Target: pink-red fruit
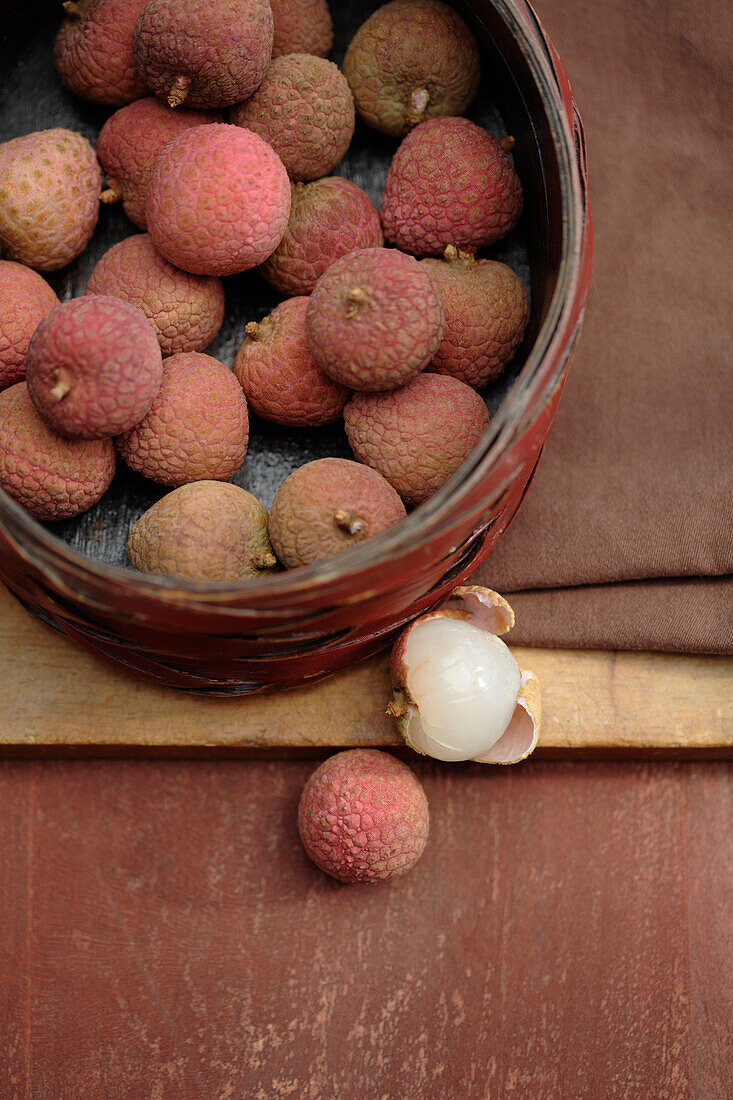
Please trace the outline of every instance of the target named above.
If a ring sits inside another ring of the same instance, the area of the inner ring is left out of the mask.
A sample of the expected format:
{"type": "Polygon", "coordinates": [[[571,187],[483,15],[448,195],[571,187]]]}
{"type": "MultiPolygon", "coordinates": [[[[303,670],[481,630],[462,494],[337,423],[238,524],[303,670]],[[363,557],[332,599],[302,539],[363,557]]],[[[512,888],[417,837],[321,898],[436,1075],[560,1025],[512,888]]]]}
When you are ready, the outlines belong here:
{"type": "Polygon", "coordinates": [[[355,749],[338,753],[322,763],[311,776],[302,792],[298,812],[298,828],[303,845],[310,859],[323,871],[342,882],[374,885],[402,875],[413,867],[423,853],[429,835],[429,810],[424,790],[412,771],[397,759],[377,750],[355,749]]]}
{"type": "Polygon", "coordinates": [[[271,0],[274,23],[274,34],[273,57],[297,52],[301,52],[326,57],[330,51],[333,43],[333,27],[328,3],[324,0],[271,0]]]}
{"type": "Polygon", "coordinates": [[[54,53],[54,63],[58,77],[73,93],[91,102],[109,105],[125,104],[146,95],[146,85],[136,66],[132,50],[132,40],[135,23],[147,0],[66,0],[63,6],[67,14],[57,34],[54,53]]]}
{"type": "Polygon", "coordinates": [[[41,276],[26,266],[8,261],[0,261],[0,390],[24,379],[26,372],[26,356],[31,337],[44,317],[60,303],[57,295],[41,276]]]}

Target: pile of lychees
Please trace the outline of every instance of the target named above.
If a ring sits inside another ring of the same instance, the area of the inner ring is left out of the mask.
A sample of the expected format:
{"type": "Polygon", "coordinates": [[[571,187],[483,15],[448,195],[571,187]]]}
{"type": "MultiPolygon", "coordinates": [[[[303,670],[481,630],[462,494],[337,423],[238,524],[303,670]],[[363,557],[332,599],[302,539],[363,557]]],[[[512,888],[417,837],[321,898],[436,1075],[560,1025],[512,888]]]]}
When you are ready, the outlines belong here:
{"type": "Polygon", "coordinates": [[[462,117],[476,95],[480,74],[478,45],[465,22],[441,0],[394,0],[373,12],[350,43],[341,70],[327,59],[334,38],[326,0],[67,0],[54,54],[60,81],[82,98],[117,108],[99,133],[96,150],[81,135],[62,128],[30,133],[0,146],[0,486],[39,520],[72,518],[99,501],[112,481],[118,456],[134,471],[172,490],[135,523],[128,544],[129,561],[139,570],[192,580],[236,581],[280,567],[293,568],[329,557],[392,526],[437,490],[474,449],[489,421],[479,390],[499,375],[522,342],[528,318],[528,294],[508,266],[476,255],[514,228],[522,209],[522,189],[509,155],[512,146],[462,117]],[[332,457],[306,464],[285,479],[269,513],[252,495],[230,483],[248,451],[248,409],[276,424],[306,428],[343,420],[356,461],[332,457]],[[225,307],[224,278],[254,268],[284,299],[259,323],[241,318],[244,338],[232,368],[204,353],[222,326],[225,307]],[[108,250],[93,271],[84,296],[61,303],[41,274],[61,270],[85,250],[97,225],[100,203],[119,203],[139,231],[108,250]],[[363,190],[333,173],[351,144],[357,113],[365,123],[397,141],[379,213],[363,190]]]}

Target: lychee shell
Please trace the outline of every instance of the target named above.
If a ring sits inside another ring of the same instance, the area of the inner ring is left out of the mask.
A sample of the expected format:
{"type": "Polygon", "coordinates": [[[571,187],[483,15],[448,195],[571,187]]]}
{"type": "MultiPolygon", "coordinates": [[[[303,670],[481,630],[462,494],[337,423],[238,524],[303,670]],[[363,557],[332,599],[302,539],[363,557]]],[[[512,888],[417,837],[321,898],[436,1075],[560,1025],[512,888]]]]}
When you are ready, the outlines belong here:
{"type": "Polygon", "coordinates": [[[59,299],[53,290],[41,276],[26,266],[9,261],[0,261],[0,390],[23,379],[26,372],[26,356],[31,337],[43,318],[59,304],[59,299]]]}
{"type": "Polygon", "coordinates": [[[274,32],[273,57],[299,52],[326,57],[330,51],[333,44],[333,25],[327,0],[271,0],[274,24],[274,32]]]}
{"type": "Polygon", "coordinates": [[[73,93],[88,101],[106,105],[123,105],[146,95],[147,89],[145,81],[138,71],[132,52],[132,39],[136,20],[148,0],[77,0],[77,9],[84,9],[80,17],[70,16],[63,20],[55,41],[54,63],[58,77],[73,93]]]}

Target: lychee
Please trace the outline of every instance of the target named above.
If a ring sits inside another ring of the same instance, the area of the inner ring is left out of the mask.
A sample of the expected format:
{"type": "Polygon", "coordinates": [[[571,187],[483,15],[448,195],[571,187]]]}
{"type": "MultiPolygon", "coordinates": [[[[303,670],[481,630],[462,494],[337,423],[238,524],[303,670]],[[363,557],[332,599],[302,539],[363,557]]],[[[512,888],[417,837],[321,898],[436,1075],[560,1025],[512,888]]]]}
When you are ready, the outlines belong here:
{"type": "Polygon", "coordinates": [[[326,57],[330,51],[333,43],[333,27],[328,3],[324,0],[271,0],[274,23],[274,34],[273,57],[296,52],[300,52],[326,57]]]}
{"type": "Polygon", "coordinates": [[[429,835],[429,811],[425,793],[415,774],[399,760],[379,750],[353,749],[338,753],[322,763],[310,777],[301,795],[298,812],[298,830],[307,855],[323,871],[342,882],[374,885],[402,875],[413,867],[423,853],[429,835]]]}
{"type": "Polygon", "coordinates": [[[431,372],[450,375],[478,389],[497,378],[512,359],[522,340],[529,318],[529,306],[527,293],[519,277],[506,265],[485,258],[480,260],[449,245],[443,260],[425,259],[421,264],[427,269],[439,291],[444,305],[446,320],[442,341],[429,368],[431,372]]]}
{"type": "Polygon", "coordinates": [[[112,440],[67,440],[51,431],[39,417],[31,401],[26,383],[21,382],[0,393],[0,486],[35,518],[42,520],[59,520],[73,517],[87,510],[101,498],[113,479],[115,468],[115,452],[112,440]]]}
{"type": "Polygon", "coordinates": [[[378,471],[395,489],[406,504],[417,505],[432,496],[472,452],[489,424],[489,415],[483,401],[472,388],[454,378],[424,372],[399,389],[385,393],[356,393],[345,408],[344,417],[347,437],[357,459],[378,471]]]}
{"type": "Polygon", "coordinates": [[[260,416],[274,423],[291,426],[318,426],[339,420],[351,392],[324,374],[313,360],[308,344],[305,329],[305,318],[308,305],[308,297],[295,297],[282,302],[263,321],[246,324],[246,337],[237,354],[234,365],[234,373],[242,386],[250,408],[260,416]]]}
{"type": "Polygon", "coordinates": [[[235,582],[259,575],[277,565],[267,535],[267,511],[252,494],[232,484],[208,480],[188,484],[171,491],[144,513],[131,529],[127,545],[129,560],[134,568],[143,572],[202,582],[235,582]]]}
{"type": "Polygon", "coordinates": [[[141,310],[129,303],[111,296],[91,296],[70,300],[56,307],[40,324],[31,340],[27,357],[27,377],[29,392],[37,411],[52,430],[69,438],[96,439],[113,437],[137,424],[149,410],[160,386],[162,367],[162,357],[155,333],[141,310]]]}
{"type": "Polygon", "coordinates": [[[212,480],[228,481],[236,472],[245,458],[248,440],[248,411],[243,391],[231,371],[213,357],[199,353],[180,353],[164,360],[161,387],[149,412],[138,425],[118,438],[117,442],[120,453],[130,468],[159,484],[176,487],[193,481],[212,480]]]}
{"type": "Polygon", "coordinates": [[[96,227],[102,176],[93,148],[80,134],[61,128],[35,132],[0,144],[0,245],[5,258],[18,261],[41,271],[55,271],[67,265],[85,249],[96,227]]]}
{"type": "Polygon", "coordinates": [[[67,14],[60,27],[55,41],[54,62],[58,77],[74,94],[92,102],[108,105],[119,105],[129,103],[145,95],[147,90],[145,81],[138,71],[132,52],[132,38],[136,21],[147,0],[66,0],[63,6],[67,14]]]}
{"type": "Polygon", "coordinates": [[[356,33],[347,50],[343,65],[359,114],[367,124],[386,134],[399,137],[419,123],[435,117],[463,115],[478,90],[480,75],[479,51],[473,34],[457,13],[439,0],[392,0],[372,14],[356,33]]]}
{"type": "Polygon", "coordinates": [[[327,177],[308,183],[293,183],[290,218],[284,235],[278,247],[259,269],[260,274],[281,293],[288,295],[310,294],[320,276],[340,257],[360,248],[382,247],[383,237],[379,214],[366,193],[349,180],[339,177],[327,177]]]}
{"type": "Polygon", "coordinates": [[[374,248],[357,250],[339,259],[321,276],[310,298],[306,326],[309,344],[316,362],[330,377],[353,389],[366,391],[387,390],[401,385],[428,365],[440,344],[444,323],[443,307],[438,293],[429,275],[414,258],[393,250],[374,248]]]}
{"type": "Polygon", "coordinates": [[[512,163],[500,142],[465,118],[436,118],[417,126],[401,143],[389,167],[382,198],[382,220],[386,238],[399,248],[417,255],[440,255],[449,244],[469,252],[490,245],[505,235],[516,225],[522,209],[522,189],[512,163]]]}
{"type": "Polygon", "coordinates": [[[98,262],[89,280],[86,294],[111,295],[132,303],[143,312],[154,329],[164,356],[183,352],[204,350],[217,335],[224,318],[225,298],[221,281],[217,277],[192,275],[171,265],[156,252],[148,234],[139,234],[127,238],[113,246],[98,262]]]}
{"type": "Polygon", "coordinates": [[[307,463],[291,473],[277,492],[270,513],[269,530],[271,542],[280,561],[288,568],[295,568],[334,556],[386,530],[405,517],[404,505],[392,487],[375,471],[350,460],[334,458],[324,458],[307,463]]]}
{"type": "Polygon", "coordinates": [[[212,124],[187,131],[169,143],[157,159],[148,190],[146,216],[149,231],[156,249],[172,264],[192,273],[206,275],[226,275],[240,272],[261,264],[279,244],[287,225],[290,209],[290,183],[284,166],[272,148],[257,135],[234,125],[212,124]]]}
{"type": "Polygon", "coordinates": [[[26,370],[26,356],[31,337],[43,318],[60,303],[57,295],[42,277],[26,266],[8,261],[0,261],[0,390],[25,378],[26,370]]]}
{"type": "Polygon", "coordinates": [[[224,108],[247,99],[259,85],[271,58],[273,42],[273,19],[269,0],[188,0],[184,5],[178,0],[150,0],[141,12],[136,24],[133,39],[133,52],[138,68],[154,93],[175,108],[184,103],[195,108],[224,108]]]}

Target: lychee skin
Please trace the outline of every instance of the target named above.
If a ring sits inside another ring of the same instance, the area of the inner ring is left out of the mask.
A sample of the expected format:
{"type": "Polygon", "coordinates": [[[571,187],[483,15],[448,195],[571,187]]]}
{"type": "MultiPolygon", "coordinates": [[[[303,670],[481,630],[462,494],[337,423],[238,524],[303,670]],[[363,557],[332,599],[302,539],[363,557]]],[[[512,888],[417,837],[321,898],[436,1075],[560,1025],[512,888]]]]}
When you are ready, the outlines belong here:
{"type": "Polygon", "coordinates": [[[0,261],[0,390],[24,379],[26,372],[26,356],[31,337],[44,317],[60,303],[57,295],[41,276],[26,266],[9,261],[0,261]]]}
{"type": "Polygon", "coordinates": [[[260,264],[274,251],[284,234],[290,211],[290,183],[285,168],[276,153],[258,136],[237,126],[225,124],[213,124],[189,130],[168,144],[157,158],[149,186],[146,207],[146,221],[155,247],[170,263],[195,274],[224,276],[244,271],[260,264]]]}
{"type": "Polygon", "coordinates": [[[167,144],[182,133],[197,126],[209,125],[222,119],[216,113],[190,110],[183,108],[174,110],[154,97],[147,97],[120,109],[107,120],[101,130],[96,145],[97,156],[107,178],[107,188],[102,195],[103,202],[121,201],[126,215],[140,229],[146,230],[145,206],[148,188],[156,158],[167,144]]]}
{"type": "Polygon", "coordinates": [[[367,194],[349,180],[339,177],[327,177],[308,183],[293,183],[290,218],[284,235],[278,247],[258,270],[264,279],[282,293],[288,295],[309,295],[322,274],[340,257],[361,248],[382,247],[384,242],[379,214],[367,194]]]}
{"type": "Polygon", "coordinates": [[[320,370],[310,353],[305,330],[305,318],[308,306],[308,297],[295,297],[282,302],[261,323],[247,325],[247,335],[235,357],[234,372],[245,393],[250,408],[265,420],[285,426],[318,426],[338,421],[352,392],[331,379],[320,370]]]}
{"type": "Polygon", "coordinates": [[[77,0],[71,15],[63,20],[55,41],[54,62],[58,77],[73,93],[88,101],[108,105],[125,105],[147,94],[146,82],[138,71],[132,52],[132,38],[136,21],[147,0],[77,0]]]}
{"type": "Polygon", "coordinates": [[[0,244],[4,258],[18,261],[43,272],[54,271],[66,266],[84,250],[92,237],[98,218],[102,176],[93,148],[81,134],[58,128],[32,133],[0,144],[0,244]]]}
{"type": "Polygon", "coordinates": [[[260,84],[272,54],[273,38],[273,18],[269,0],[188,0],[184,5],[178,0],[150,0],[139,16],[133,36],[133,52],[138,67],[153,92],[172,106],[185,105],[196,108],[224,108],[247,99],[260,84]]]}
{"type": "Polygon", "coordinates": [[[139,424],[118,438],[117,443],[121,455],[130,468],[159,484],[175,487],[196,481],[211,480],[228,481],[240,467],[246,455],[248,440],[248,416],[246,400],[239,384],[231,371],[213,357],[199,353],[181,353],[164,360],[161,387],[149,412],[139,424]]]}
{"type": "Polygon", "coordinates": [[[425,259],[421,264],[428,270],[440,293],[446,314],[446,323],[442,341],[429,368],[430,372],[450,375],[477,389],[496,379],[512,359],[523,338],[529,318],[529,305],[527,293],[519,277],[506,265],[487,259],[477,260],[471,255],[448,248],[445,260],[425,259]]]}
{"type": "Polygon", "coordinates": [[[307,463],[291,473],[277,492],[270,512],[269,531],[271,542],[280,561],[288,568],[295,568],[335,556],[364,540],[378,535],[405,517],[404,505],[397,494],[378,473],[348,459],[326,458],[307,463]]]}
{"type": "Polygon", "coordinates": [[[414,258],[393,250],[374,248],[357,250],[339,259],[321,276],[310,298],[306,323],[308,341],[315,361],[330,377],[353,389],[364,391],[388,390],[400,386],[428,365],[439,345],[444,328],[444,312],[440,297],[428,274],[414,258]]]}
{"type": "Polygon", "coordinates": [[[413,772],[399,760],[378,750],[354,749],[338,753],[321,764],[311,776],[301,795],[298,812],[298,830],[307,855],[324,872],[344,883],[375,885],[404,874],[412,868],[423,853],[429,834],[429,810],[424,790],[413,772]]]}
{"type": "Polygon", "coordinates": [[[333,44],[333,27],[328,3],[324,0],[271,0],[274,23],[274,42],[272,56],[276,57],[286,54],[301,52],[323,57],[328,56],[333,44]]]}
{"type": "Polygon", "coordinates": [[[351,87],[359,114],[368,125],[391,136],[402,136],[419,123],[435,117],[462,115],[475,97],[480,81],[480,57],[475,38],[463,20],[447,5],[436,0],[395,0],[380,7],[359,29],[349,45],[343,64],[344,73],[351,87]]]}
{"type": "Polygon", "coordinates": [[[181,352],[202,351],[214,340],[224,319],[225,297],[221,280],[215,277],[197,276],[184,272],[170,264],[156,252],[148,234],[132,235],[113,246],[97,263],[87,285],[86,295],[111,295],[131,303],[142,311],[154,329],[163,355],[168,356],[181,352]]]}
{"type": "Polygon", "coordinates": [[[489,415],[483,401],[473,389],[456,379],[441,375],[425,373],[417,376],[400,389],[385,393],[356,393],[344,411],[346,433],[356,458],[379,472],[395,489],[407,505],[418,505],[432,496],[472,452],[489,425],[489,415]]]}
{"type": "Polygon", "coordinates": [[[71,518],[87,510],[102,497],[114,477],[116,461],[112,440],[67,440],[51,431],[39,417],[31,401],[26,383],[21,382],[0,393],[0,487],[35,518],[41,520],[58,520],[71,518]]]}
{"type": "Polygon", "coordinates": [[[423,256],[441,255],[448,244],[470,252],[492,244],[504,236],[516,225],[522,210],[522,188],[511,161],[499,142],[484,130],[465,118],[438,118],[419,125],[405,138],[394,156],[387,175],[382,200],[382,221],[386,239],[405,251],[423,256]]]}
{"type": "Polygon", "coordinates": [[[301,53],[285,55],[272,61],[258,89],[248,101],[234,108],[230,113],[231,122],[259,134],[279,155],[291,179],[305,181],[325,176],[340,162],[348,149],[353,136],[355,121],[354,103],[348,83],[336,65],[325,59],[301,53]]]}

